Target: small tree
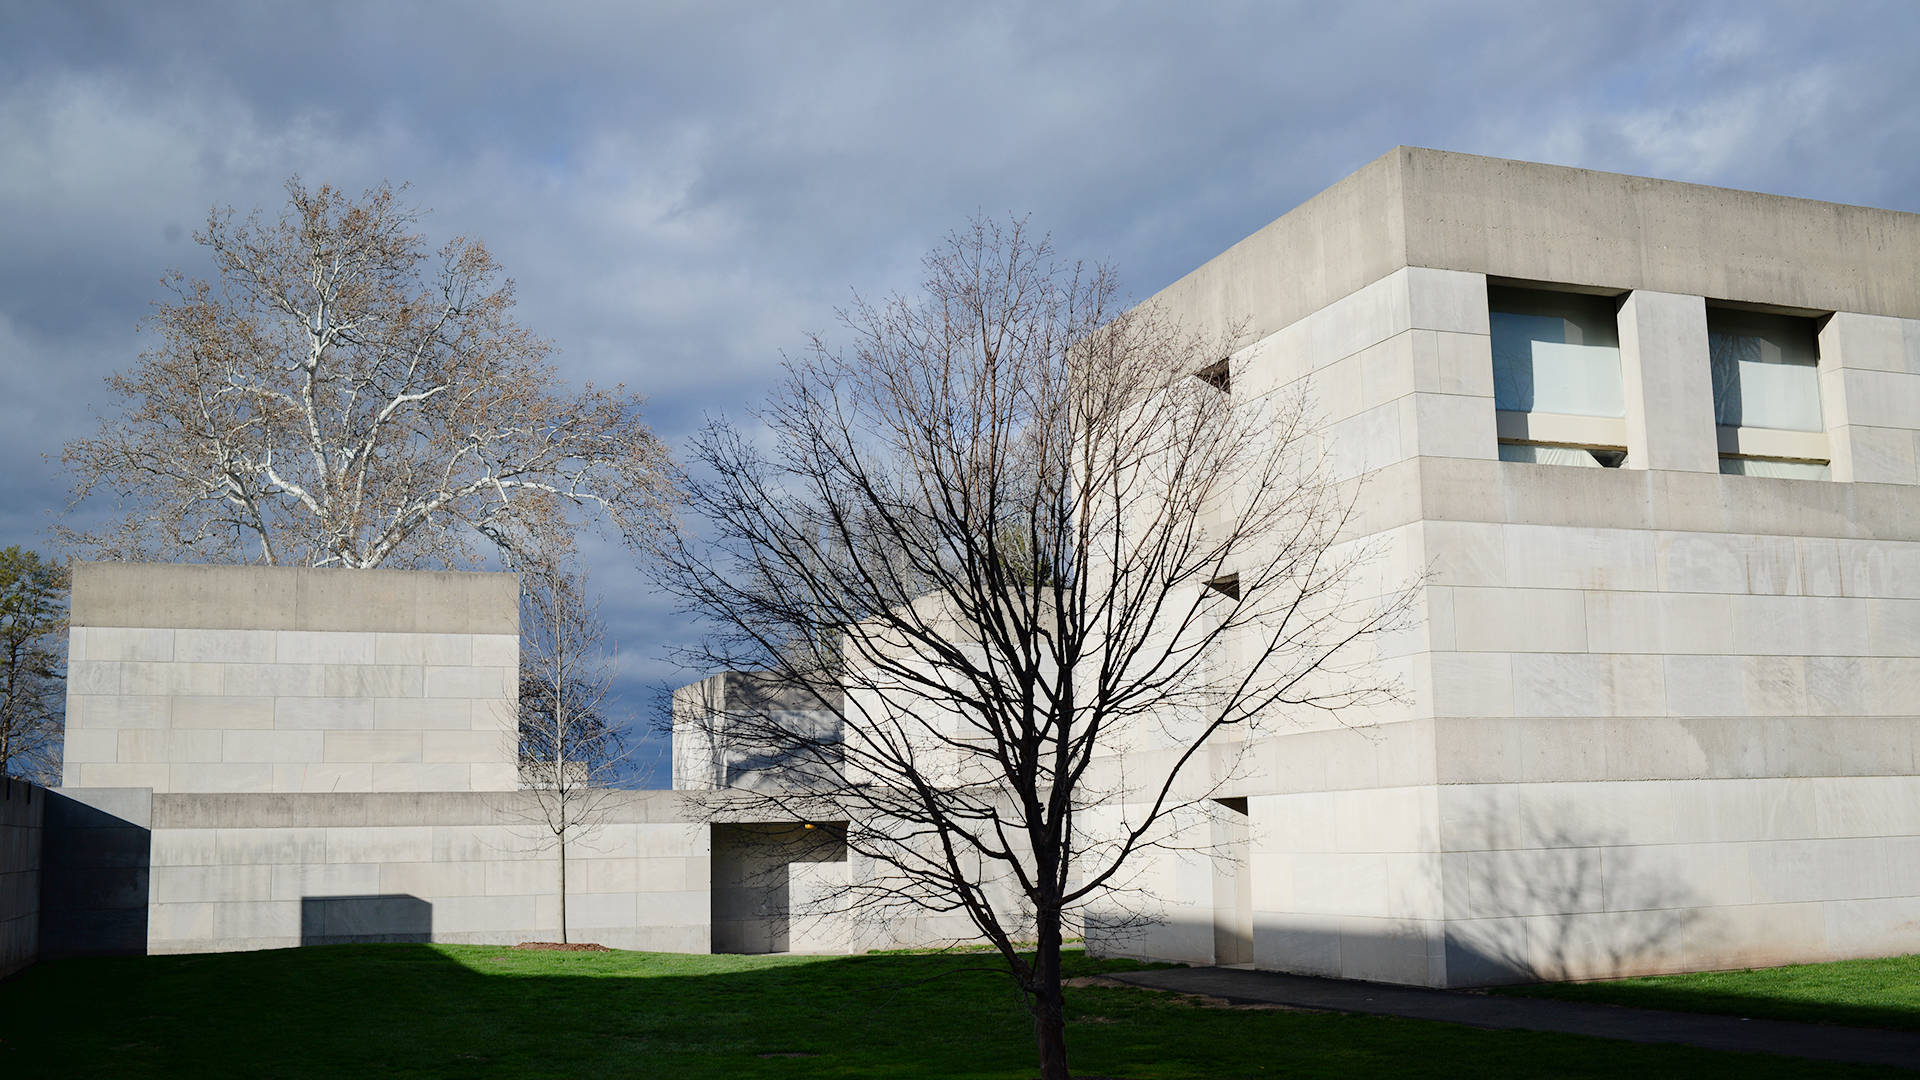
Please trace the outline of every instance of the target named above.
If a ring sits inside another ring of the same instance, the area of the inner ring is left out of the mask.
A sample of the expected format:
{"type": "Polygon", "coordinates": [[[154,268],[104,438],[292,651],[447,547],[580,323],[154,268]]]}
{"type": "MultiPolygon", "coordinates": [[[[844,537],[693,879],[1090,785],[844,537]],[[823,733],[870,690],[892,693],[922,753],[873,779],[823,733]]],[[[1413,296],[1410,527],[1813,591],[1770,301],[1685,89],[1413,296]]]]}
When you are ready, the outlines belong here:
{"type": "Polygon", "coordinates": [[[68,577],[65,567],[17,545],[0,550],[0,774],[17,776],[50,785],[59,783],[59,756],[64,714],[64,638],[68,577]]]}
{"type": "Polygon", "coordinates": [[[600,824],[620,766],[627,754],[622,731],[609,717],[610,696],[618,665],[605,647],[605,625],[598,612],[598,603],[587,598],[585,578],[546,568],[524,573],[518,737],[520,781],[534,807],[543,840],[558,852],[561,942],[567,942],[567,865],[569,844],[584,839],[600,824]]]}
{"type": "Polygon", "coordinates": [[[716,814],[757,807],[759,820],[846,820],[848,849],[868,861],[844,897],[854,907],[962,912],[997,950],[1032,1006],[1041,1072],[1050,1080],[1068,1076],[1060,954],[1065,928],[1094,901],[1118,895],[1142,855],[1172,845],[1232,773],[1209,762],[1297,715],[1369,703],[1392,692],[1364,666],[1366,638],[1398,621],[1407,591],[1372,598],[1351,593],[1369,546],[1343,542],[1355,494],[1329,480],[1303,394],[1236,402],[1217,347],[1196,339],[1150,307],[1120,310],[1111,273],[1062,264],[1020,228],[977,223],[929,256],[922,296],[856,305],[842,317],[851,339],[844,351],[817,337],[762,415],[770,439],[716,422],[697,441],[687,495],[710,539],[680,538],[660,558],[661,582],[716,631],[685,658],[693,668],[748,671],[803,707],[710,710],[687,719],[712,725],[708,741],[776,748],[788,782],[726,791],[716,814]]]}
{"type": "Polygon", "coordinates": [[[159,304],[147,324],[155,341],[132,370],[107,380],[115,401],[94,435],[69,442],[63,458],[75,474],[74,500],[111,494],[121,515],[103,531],[67,533],[68,540],[105,558],[205,558],[357,568],[454,566],[476,560],[475,543],[504,551],[511,562],[561,558],[571,543],[574,511],[601,512],[622,534],[644,540],[664,522],[669,498],[666,451],[639,418],[641,399],[622,388],[567,390],[550,360],[551,345],[513,321],[514,288],[480,242],[460,237],[431,252],[414,228],[417,218],[384,183],[354,201],[328,185],[310,191],[296,178],[288,183],[289,207],[276,222],[215,212],[195,238],[212,255],[218,282],[168,277],[173,298],[159,304]]]}

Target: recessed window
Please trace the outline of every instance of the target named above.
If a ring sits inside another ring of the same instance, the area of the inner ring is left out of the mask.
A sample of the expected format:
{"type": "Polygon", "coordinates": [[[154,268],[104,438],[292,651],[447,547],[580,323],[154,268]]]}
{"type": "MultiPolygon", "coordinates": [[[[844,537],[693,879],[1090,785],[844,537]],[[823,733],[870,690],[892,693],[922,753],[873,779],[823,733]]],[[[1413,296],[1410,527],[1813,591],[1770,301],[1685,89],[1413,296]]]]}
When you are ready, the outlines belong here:
{"type": "Polygon", "coordinates": [[[1818,377],[1817,325],[1814,319],[1715,306],[1707,308],[1708,332],[1716,428],[1721,453],[1720,472],[1731,475],[1824,479],[1830,476],[1818,377]]]}
{"type": "Polygon", "coordinates": [[[1223,575],[1207,581],[1206,586],[1212,591],[1236,601],[1240,598],[1239,578],[1236,572],[1223,575]]]}
{"type": "Polygon", "coordinates": [[[1496,412],[1501,460],[1586,467],[1619,467],[1626,455],[1625,400],[1620,361],[1616,299],[1607,296],[1491,285],[1488,292],[1496,412]]]}
{"type": "Polygon", "coordinates": [[[1230,365],[1228,360],[1223,359],[1196,372],[1196,376],[1223,392],[1230,392],[1231,388],[1230,375],[1230,365]]]}

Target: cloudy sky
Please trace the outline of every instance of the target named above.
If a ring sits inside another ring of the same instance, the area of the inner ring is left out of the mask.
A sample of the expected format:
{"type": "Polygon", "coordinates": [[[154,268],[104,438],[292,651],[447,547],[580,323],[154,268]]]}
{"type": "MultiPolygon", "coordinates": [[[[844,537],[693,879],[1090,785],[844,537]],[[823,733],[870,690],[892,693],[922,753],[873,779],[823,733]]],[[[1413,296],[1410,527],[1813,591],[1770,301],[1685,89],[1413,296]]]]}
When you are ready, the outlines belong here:
{"type": "MultiPolygon", "coordinates": [[[[652,426],[676,446],[706,414],[737,413],[765,394],[781,356],[850,296],[912,286],[918,256],[972,213],[1030,215],[1064,253],[1114,263],[1134,295],[1145,296],[1397,143],[1419,145],[1920,211],[1920,3],[1494,3],[1032,4],[300,3],[157,4],[0,1],[0,542],[47,546],[46,526],[67,501],[58,448],[92,423],[106,377],[140,352],[139,325],[167,268],[206,271],[190,235],[212,205],[278,210],[289,174],[358,190],[385,179],[411,182],[430,237],[481,236],[519,284],[521,322],[556,341],[569,379],[625,382],[649,394],[652,426]]],[[[647,687],[682,679],[660,655],[696,628],[648,596],[619,547],[591,548],[637,708],[647,687]]]]}

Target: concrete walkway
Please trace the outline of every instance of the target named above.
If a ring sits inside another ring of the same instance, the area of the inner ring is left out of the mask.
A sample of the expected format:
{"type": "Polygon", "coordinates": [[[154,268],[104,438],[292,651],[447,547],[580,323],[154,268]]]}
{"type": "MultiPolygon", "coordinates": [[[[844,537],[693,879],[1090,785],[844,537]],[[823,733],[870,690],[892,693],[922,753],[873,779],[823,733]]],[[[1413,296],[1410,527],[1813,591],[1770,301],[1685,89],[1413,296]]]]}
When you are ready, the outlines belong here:
{"type": "Polygon", "coordinates": [[[1831,1061],[1920,1069],[1920,1033],[1776,1021],[1409,987],[1227,968],[1208,967],[1117,973],[1109,977],[1143,987],[1222,998],[1237,1004],[1269,1003],[1309,1009],[1381,1015],[1455,1023],[1485,1028],[1535,1030],[1648,1043],[1678,1043],[1712,1050],[1765,1053],[1831,1061]]]}

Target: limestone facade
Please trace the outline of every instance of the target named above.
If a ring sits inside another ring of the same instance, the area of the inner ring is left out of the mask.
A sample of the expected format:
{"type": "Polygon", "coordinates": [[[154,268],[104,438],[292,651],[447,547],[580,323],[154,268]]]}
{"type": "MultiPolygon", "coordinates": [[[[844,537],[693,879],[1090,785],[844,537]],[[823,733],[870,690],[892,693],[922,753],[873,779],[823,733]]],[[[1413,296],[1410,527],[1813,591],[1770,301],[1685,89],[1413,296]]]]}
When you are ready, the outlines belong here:
{"type": "MultiPolygon", "coordinates": [[[[1384,545],[1377,589],[1415,580],[1417,625],[1378,643],[1374,661],[1407,690],[1403,703],[1340,722],[1292,720],[1233,754],[1224,794],[1245,799],[1247,838],[1235,852],[1247,875],[1256,966],[1431,986],[1626,974],[1895,953],[1920,950],[1920,454],[1920,216],[1405,148],[1392,152],[1149,300],[1200,326],[1252,325],[1230,360],[1235,398],[1307,391],[1316,400],[1339,474],[1362,480],[1360,540],[1384,545]],[[1622,416],[1563,417],[1504,408],[1494,362],[1503,289],[1604,297],[1613,311],[1622,416]],[[1816,431],[1727,425],[1714,322],[1723,310],[1802,320],[1818,357],[1799,385],[1818,396],[1816,431]],[[1539,448],[1599,448],[1582,466],[1521,461],[1539,448]],[[1790,475],[1738,475],[1755,458],[1790,475]]],[[[1134,955],[1205,962],[1222,959],[1220,926],[1250,914],[1223,897],[1207,857],[1188,853],[1147,868],[1167,907],[1159,931],[1104,946],[1134,955]]]]}
{"type": "Polygon", "coordinates": [[[513,575],[95,563],[75,568],[63,784],[78,787],[137,787],[159,792],[509,791],[517,786],[515,724],[519,640],[517,580],[513,575]]]}

